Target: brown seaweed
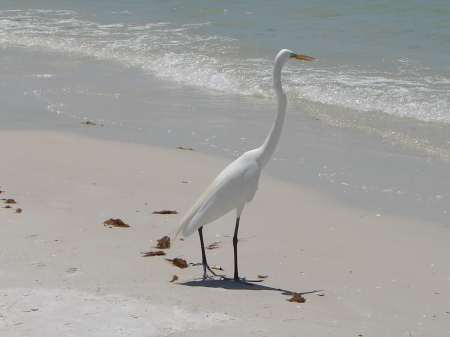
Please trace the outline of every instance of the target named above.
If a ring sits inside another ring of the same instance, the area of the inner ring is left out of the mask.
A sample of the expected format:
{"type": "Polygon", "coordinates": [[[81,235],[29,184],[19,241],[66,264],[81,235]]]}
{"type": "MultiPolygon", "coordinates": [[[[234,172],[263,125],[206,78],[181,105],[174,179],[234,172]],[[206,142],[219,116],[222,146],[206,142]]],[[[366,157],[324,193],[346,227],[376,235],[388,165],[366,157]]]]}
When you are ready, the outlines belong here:
{"type": "Polygon", "coordinates": [[[148,252],[144,252],[140,253],[143,254],[143,257],[161,256],[167,255],[166,254],[166,253],[162,251],[150,251],[148,252]]]}
{"type": "Polygon", "coordinates": [[[287,301],[301,303],[305,303],[306,301],[306,299],[299,294],[295,292],[294,292],[292,297],[291,299],[287,299],[287,301]]]}
{"type": "Polygon", "coordinates": [[[170,237],[166,236],[165,236],[158,240],[157,239],[157,244],[155,248],[162,249],[166,249],[170,248],[171,243],[170,242],[170,237]]]}
{"type": "Polygon", "coordinates": [[[178,267],[182,269],[187,268],[189,266],[185,260],[184,259],[176,258],[172,260],[170,259],[166,259],[167,261],[172,263],[173,265],[178,267]]]}
{"type": "MultiPolygon", "coordinates": [[[[97,124],[90,121],[85,121],[87,122],[82,122],[80,123],[88,126],[96,126],[97,124]]],[[[100,124],[101,127],[103,127],[106,125],[100,124]]]]}
{"type": "Polygon", "coordinates": [[[107,220],[103,223],[105,226],[114,227],[130,227],[130,225],[126,224],[120,219],[114,219],[110,218],[112,219],[107,220]]]}
{"type": "Polygon", "coordinates": [[[215,242],[206,247],[206,249],[212,250],[215,249],[220,248],[219,243],[221,242],[215,242]]]}
{"type": "Polygon", "coordinates": [[[177,211],[167,210],[163,210],[159,211],[155,211],[151,213],[153,214],[178,214],[178,212],[177,211]]]}

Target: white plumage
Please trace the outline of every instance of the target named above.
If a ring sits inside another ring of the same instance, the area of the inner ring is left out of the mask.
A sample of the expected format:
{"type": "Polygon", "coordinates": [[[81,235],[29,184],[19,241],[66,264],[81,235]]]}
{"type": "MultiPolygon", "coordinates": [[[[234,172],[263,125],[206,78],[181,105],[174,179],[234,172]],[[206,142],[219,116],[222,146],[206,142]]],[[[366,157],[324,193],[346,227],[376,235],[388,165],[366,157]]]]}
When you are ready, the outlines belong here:
{"type": "Polygon", "coordinates": [[[281,85],[281,70],[286,61],[290,58],[309,61],[315,60],[306,56],[296,54],[289,50],[284,49],[279,52],[274,61],[273,84],[278,100],[278,112],[273,126],[262,146],[256,149],[246,152],[224,169],[215,179],[180,221],[174,234],[173,239],[181,232],[185,238],[196,231],[199,232],[202,251],[202,261],[204,269],[204,279],[208,278],[206,268],[215,276],[217,275],[208,267],[204,248],[202,230],[203,226],[221,217],[235,208],[237,214],[235,232],[233,237],[235,270],[233,280],[239,281],[237,262],[237,236],[240,217],[246,203],[250,202],[256,193],[262,168],[267,164],[276,147],[282,130],[286,108],[286,98],[281,85]]]}

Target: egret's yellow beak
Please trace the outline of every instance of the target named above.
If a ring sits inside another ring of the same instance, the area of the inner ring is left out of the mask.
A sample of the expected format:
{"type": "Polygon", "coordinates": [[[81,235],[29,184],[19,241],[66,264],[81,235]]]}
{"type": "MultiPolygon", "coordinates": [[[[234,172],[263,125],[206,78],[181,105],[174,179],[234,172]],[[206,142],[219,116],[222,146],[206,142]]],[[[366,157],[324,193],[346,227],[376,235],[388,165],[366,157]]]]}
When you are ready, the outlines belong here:
{"type": "Polygon", "coordinates": [[[307,56],[296,54],[291,57],[293,57],[298,60],[309,61],[315,61],[315,58],[314,58],[307,56]]]}

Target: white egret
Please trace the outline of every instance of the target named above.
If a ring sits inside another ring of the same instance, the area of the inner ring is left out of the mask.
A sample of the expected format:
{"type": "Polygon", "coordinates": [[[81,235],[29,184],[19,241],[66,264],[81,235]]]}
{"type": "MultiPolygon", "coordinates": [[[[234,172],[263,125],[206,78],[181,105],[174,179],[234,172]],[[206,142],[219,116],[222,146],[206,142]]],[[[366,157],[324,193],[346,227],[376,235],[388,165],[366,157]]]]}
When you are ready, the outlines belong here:
{"type": "Polygon", "coordinates": [[[232,210],[236,210],[236,221],[233,239],[234,257],[234,281],[241,281],[238,274],[237,248],[240,217],[246,203],[250,202],[256,193],[261,172],[271,157],[277,145],[283,126],[286,109],[286,96],[282,90],[281,73],[282,68],[288,59],[293,59],[309,61],[314,61],[314,58],[297,54],[284,48],[277,55],[274,62],[273,75],[273,87],[276,93],[278,101],[278,112],[274,123],[265,141],[261,147],[246,152],[225,168],[215,179],[180,221],[174,235],[174,240],[181,231],[185,238],[198,230],[202,253],[202,262],[204,271],[203,279],[208,278],[207,269],[216,276],[207,263],[202,231],[203,226],[221,217],[232,210]]]}

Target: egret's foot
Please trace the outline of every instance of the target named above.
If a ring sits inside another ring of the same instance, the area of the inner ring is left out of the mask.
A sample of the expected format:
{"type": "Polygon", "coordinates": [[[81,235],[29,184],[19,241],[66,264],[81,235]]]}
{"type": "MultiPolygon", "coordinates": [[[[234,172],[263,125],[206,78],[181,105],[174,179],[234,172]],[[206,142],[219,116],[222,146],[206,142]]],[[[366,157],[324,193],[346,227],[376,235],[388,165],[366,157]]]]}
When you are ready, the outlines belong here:
{"type": "MultiPolygon", "coordinates": [[[[217,274],[210,268],[208,264],[204,265],[204,269],[203,280],[212,280],[216,277],[222,278],[227,276],[224,275],[221,275],[217,274]],[[207,270],[212,274],[211,276],[207,274],[207,270]]],[[[202,265],[203,265],[201,262],[200,264],[202,265]]],[[[199,264],[195,264],[195,265],[199,265],[199,264]]]]}
{"type": "Polygon", "coordinates": [[[214,280],[216,277],[222,279],[226,278],[226,276],[224,275],[212,275],[204,274],[202,279],[203,281],[210,280],[214,280]]]}
{"type": "Polygon", "coordinates": [[[202,279],[203,281],[210,280],[214,280],[215,275],[212,275],[204,274],[202,279]]]}
{"type": "Polygon", "coordinates": [[[254,284],[251,283],[256,283],[263,282],[263,280],[248,280],[244,277],[245,278],[238,278],[240,277],[235,278],[221,277],[223,280],[228,281],[232,281],[241,283],[253,286],[254,284]]]}

